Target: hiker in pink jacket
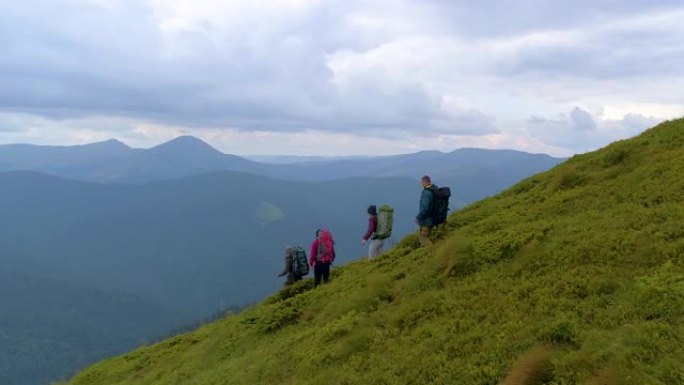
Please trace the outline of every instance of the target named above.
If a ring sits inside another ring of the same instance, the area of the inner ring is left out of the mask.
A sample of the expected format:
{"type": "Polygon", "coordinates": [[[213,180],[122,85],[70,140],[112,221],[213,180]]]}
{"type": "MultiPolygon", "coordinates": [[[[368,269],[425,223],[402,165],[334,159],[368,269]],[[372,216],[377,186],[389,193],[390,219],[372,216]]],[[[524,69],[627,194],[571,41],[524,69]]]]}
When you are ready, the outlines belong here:
{"type": "Polygon", "coordinates": [[[330,233],[327,229],[319,229],[316,233],[316,237],[311,246],[311,252],[309,258],[309,265],[313,267],[314,269],[315,286],[317,286],[322,282],[327,283],[329,279],[330,267],[335,258],[334,242],[330,233]]]}

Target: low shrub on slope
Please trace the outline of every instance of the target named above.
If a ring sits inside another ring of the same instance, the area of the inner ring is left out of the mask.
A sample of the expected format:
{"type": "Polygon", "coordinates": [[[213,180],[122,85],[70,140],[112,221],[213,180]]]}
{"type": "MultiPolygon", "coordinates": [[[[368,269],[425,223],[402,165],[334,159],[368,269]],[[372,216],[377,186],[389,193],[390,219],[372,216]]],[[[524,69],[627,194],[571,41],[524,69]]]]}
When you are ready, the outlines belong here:
{"type": "Polygon", "coordinates": [[[661,124],[636,138],[613,144],[599,151],[575,157],[548,172],[527,179],[502,194],[477,203],[452,215],[448,225],[438,232],[434,248],[418,249],[415,237],[407,237],[389,253],[372,263],[361,261],[336,270],[331,284],[314,290],[308,280],[276,294],[258,306],[186,334],[94,365],[71,380],[70,385],[141,384],[506,384],[684,384],[684,124],[684,119],[661,124]]]}

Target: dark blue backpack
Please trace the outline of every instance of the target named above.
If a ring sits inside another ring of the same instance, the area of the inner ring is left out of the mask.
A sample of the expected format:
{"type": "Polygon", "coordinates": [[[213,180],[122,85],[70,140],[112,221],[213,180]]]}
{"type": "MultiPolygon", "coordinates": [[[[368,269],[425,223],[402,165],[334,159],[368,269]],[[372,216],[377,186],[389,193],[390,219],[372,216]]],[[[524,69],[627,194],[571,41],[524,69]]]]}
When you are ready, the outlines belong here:
{"type": "Polygon", "coordinates": [[[441,187],[439,188],[435,188],[432,190],[433,194],[432,218],[435,226],[445,223],[447,220],[449,208],[449,199],[451,195],[450,188],[448,187],[441,187]]]}

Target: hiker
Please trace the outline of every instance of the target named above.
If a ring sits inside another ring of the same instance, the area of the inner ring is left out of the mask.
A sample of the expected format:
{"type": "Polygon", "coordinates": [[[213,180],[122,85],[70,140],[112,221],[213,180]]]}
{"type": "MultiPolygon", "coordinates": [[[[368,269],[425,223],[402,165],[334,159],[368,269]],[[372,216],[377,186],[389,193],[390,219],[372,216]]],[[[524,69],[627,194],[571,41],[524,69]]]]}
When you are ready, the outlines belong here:
{"type": "Polygon", "coordinates": [[[384,240],[376,239],[375,234],[377,229],[378,221],[377,209],[375,205],[370,205],[367,210],[367,212],[369,215],[367,232],[366,232],[361,241],[361,244],[364,245],[370,240],[369,252],[368,256],[369,260],[370,260],[379,255],[382,248],[384,244],[384,240]]]}
{"type": "Polygon", "coordinates": [[[314,287],[318,286],[323,280],[323,283],[327,283],[329,279],[330,269],[331,265],[335,258],[334,242],[330,233],[327,229],[320,229],[316,231],[316,237],[311,246],[311,252],[309,258],[309,264],[314,270],[314,287]]]}
{"type": "Polygon", "coordinates": [[[382,205],[379,210],[379,214],[375,205],[369,206],[367,211],[369,215],[368,228],[366,233],[362,239],[360,244],[365,245],[370,239],[369,253],[368,258],[371,260],[381,254],[384,244],[386,239],[390,237],[392,232],[393,216],[393,209],[387,205],[382,205]]]}
{"type": "Polygon", "coordinates": [[[446,223],[448,217],[449,207],[449,200],[451,196],[451,192],[449,187],[443,187],[439,188],[432,184],[431,178],[425,174],[420,181],[423,187],[420,201],[419,212],[416,218],[416,222],[419,226],[419,240],[422,247],[432,245],[432,241],[429,238],[433,228],[446,223]]]}
{"type": "Polygon", "coordinates": [[[419,227],[419,241],[423,247],[432,245],[432,241],[429,239],[432,229],[435,225],[433,218],[434,204],[434,199],[436,187],[433,185],[430,177],[426,175],[421,178],[421,184],[423,188],[420,200],[419,211],[416,217],[416,222],[419,227]]]}
{"type": "Polygon", "coordinates": [[[293,264],[293,249],[290,245],[285,248],[285,262],[284,269],[281,273],[276,276],[281,277],[287,275],[287,280],[286,278],[285,286],[289,286],[302,279],[302,276],[296,273],[293,264]]]}

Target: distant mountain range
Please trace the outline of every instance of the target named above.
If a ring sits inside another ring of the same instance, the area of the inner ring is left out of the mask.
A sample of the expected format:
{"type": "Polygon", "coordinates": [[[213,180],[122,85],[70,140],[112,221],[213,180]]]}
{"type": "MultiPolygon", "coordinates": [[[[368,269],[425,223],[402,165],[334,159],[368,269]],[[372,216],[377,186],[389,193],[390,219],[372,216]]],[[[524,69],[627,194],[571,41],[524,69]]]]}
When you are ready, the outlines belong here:
{"type": "Polygon", "coordinates": [[[252,170],[259,170],[260,164],[236,156],[223,154],[197,138],[184,136],[149,149],[133,149],[116,140],[77,146],[41,146],[20,144],[0,146],[0,171],[32,170],[71,179],[100,182],[144,182],[164,179],[168,179],[221,170],[245,171],[252,170]]]}
{"type": "Polygon", "coordinates": [[[115,140],[79,146],[61,147],[26,145],[0,145],[0,171],[32,170],[71,179],[110,183],[141,183],[182,177],[217,171],[234,171],[291,181],[323,181],[357,177],[406,177],[415,180],[425,174],[432,175],[437,183],[453,186],[459,199],[468,202],[493,194],[527,176],[549,169],[563,160],[545,155],[506,150],[461,149],[448,153],[430,151],[394,156],[347,158],[261,158],[278,164],[257,162],[233,155],[224,154],[197,138],[189,136],[183,136],[149,149],[133,149],[115,140]]]}

